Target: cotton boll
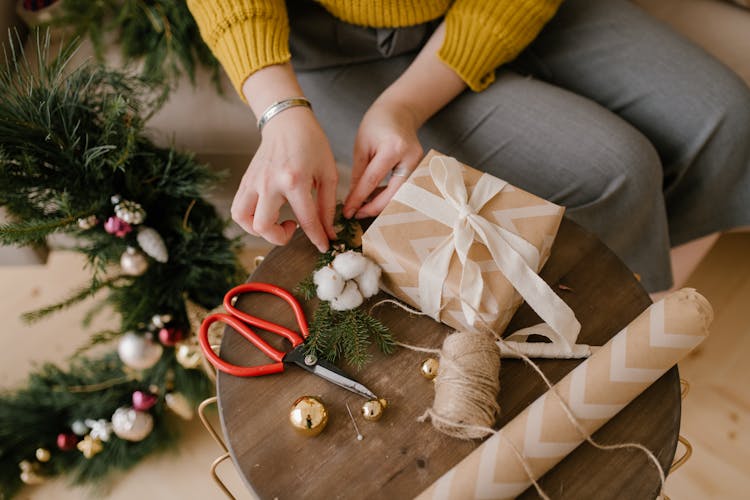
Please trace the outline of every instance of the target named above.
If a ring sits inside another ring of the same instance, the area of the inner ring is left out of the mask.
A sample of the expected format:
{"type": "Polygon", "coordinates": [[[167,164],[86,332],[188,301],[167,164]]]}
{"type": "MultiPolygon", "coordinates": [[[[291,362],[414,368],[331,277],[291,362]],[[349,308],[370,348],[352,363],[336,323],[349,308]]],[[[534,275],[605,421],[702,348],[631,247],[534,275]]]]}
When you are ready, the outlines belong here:
{"type": "Polygon", "coordinates": [[[330,301],[331,309],[339,311],[351,310],[357,307],[363,303],[363,297],[354,281],[348,281],[345,286],[341,294],[337,297],[330,301]]]}
{"type": "Polygon", "coordinates": [[[350,280],[363,273],[369,260],[360,253],[351,250],[337,255],[334,259],[332,263],[333,268],[339,273],[344,280],[350,280]]]}
{"type": "Polygon", "coordinates": [[[382,270],[376,263],[368,259],[367,260],[367,264],[364,272],[355,278],[360,291],[364,298],[368,298],[378,293],[381,274],[382,270]]]}
{"type": "Polygon", "coordinates": [[[313,276],[313,281],[316,286],[316,292],[318,297],[322,300],[327,301],[331,301],[341,294],[344,289],[345,283],[344,279],[335,270],[328,266],[324,266],[315,272],[313,276]]]}

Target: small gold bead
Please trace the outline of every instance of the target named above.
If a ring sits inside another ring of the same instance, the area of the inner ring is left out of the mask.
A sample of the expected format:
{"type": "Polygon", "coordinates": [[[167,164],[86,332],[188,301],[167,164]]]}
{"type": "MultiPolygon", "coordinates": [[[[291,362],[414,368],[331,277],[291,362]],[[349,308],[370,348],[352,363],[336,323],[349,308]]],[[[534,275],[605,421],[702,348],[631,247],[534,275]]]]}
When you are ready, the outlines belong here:
{"type": "Polygon", "coordinates": [[[371,400],[364,403],[361,409],[361,413],[364,419],[370,421],[378,421],[382,416],[387,405],[387,401],[382,398],[375,400],[371,400]]]}
{"type": "Polygon", "coordinates": [[[437,376],[439,367],[439,363],[437,359],[433,358],[428,358],[421,363],[420,372],[423,377],[429,380],[433,380],[437,376]]]}

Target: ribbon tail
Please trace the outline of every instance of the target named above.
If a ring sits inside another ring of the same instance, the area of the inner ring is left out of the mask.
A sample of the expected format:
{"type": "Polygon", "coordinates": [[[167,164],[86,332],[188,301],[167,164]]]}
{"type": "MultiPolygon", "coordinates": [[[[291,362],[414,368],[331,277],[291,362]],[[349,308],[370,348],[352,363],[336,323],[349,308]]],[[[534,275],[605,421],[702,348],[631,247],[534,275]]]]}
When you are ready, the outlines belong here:
{"type": "Polygon", "coordinates": [[[567,350],[571,352],[580,331],[580,325],[573,312],[528,265],[521,255],[508,245],[494,225],[485,220],[477,218],[475,222],[475,229],[490,252],[494,260],[505,276],[542,320],[550,326],[555,335],[567,350]]]}
{"type": "Polygon", "coordinates": [[[450,262],[454,252],[453,237],[451,235],[439,245],[427,256],[419,270],[418,278],[419,294],[419,304],[423,313],[428,315],[437,321],[440,321],[440,315],[442,307],[442,292],[444,283],[448,275],[450,262]]]}

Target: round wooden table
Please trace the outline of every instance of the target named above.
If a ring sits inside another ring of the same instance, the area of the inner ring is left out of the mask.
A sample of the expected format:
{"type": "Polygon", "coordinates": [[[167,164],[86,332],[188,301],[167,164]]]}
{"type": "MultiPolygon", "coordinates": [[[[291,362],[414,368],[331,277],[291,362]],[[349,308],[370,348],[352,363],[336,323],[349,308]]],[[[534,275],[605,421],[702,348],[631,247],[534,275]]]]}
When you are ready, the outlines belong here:
{"type": "MultiPolygon", "coordinates": [[[[234,464],[251,489],[263,499],[381,498],[390,500],[415,497],[480,445],[480,441],[463,441],[437,433],[430,424],[415,421],[433,403],[433,383],[420,376],[419,368],[426,355],[403,348],[386,357],[373,348],[373,360],[359,372],[345,365],[343,369],[390,403],[380,422],[366,422],[358,413],[364,399],[293,366],[282,374],[244,379],[219,373],[217,384],[221,421],[234,464]],[[290,405],[303,394],[321,398],[329,412],[329,423],[322,434],[312,439],[298,435],[287,422],[290,405]],[[358,441],[346,408],[347,402],[365,439],[358,441]]],[[[601,346],[651,304],[649,297],[623,263],[595,237],[564,218],[549,260],[540,274],[575,312],[583,327],[578,342],[601,346]]],[[[553,499],[655,498],[659,487],[658,473],[642,452],[627,450],[602,452],[584,443],[540,480],[541,487],[553,499]]],[[[652,449],[666,471],[673,460],[678,438],[681,403],[678,371],[675,366],[594,435],[600,443],[639,442],[652,449]]],[[[313,270],[318,253],[299,230],[289,245],[273,249],[249,279],[272,283],[290,290],[313,270]]],[[[498,399],[501,409],[496,428],[501,427],[547,390],[540,378],[519,360],[503,360],[500,372],[501,391],[498,399]]],[[[396,307],[382,306],[373,312],[402,342],[437,348],[451,329],[428,318],[412,316],[396,307]]],[[[248,294],[239,299],[238,307],[296,330],[290,308],[281,300],[265,294],[248,294]]],[[[222,357],[235,364],[264,364],[269,361],[236,333],[227,328],[221,347],[222,357]]],[[[540,366],[553,383],[559,380],[579,363],[575,360],[539,360],[540,366]]],[[[524,304],[512,319],[508,332],[540,322],[534,312],[524,304]]],[[[303,303],[308,319],[313,315],[314,302],[303,303]]],[[[267,334],[263,337],[285,349],[277,336],[267,334]]],[[[532,487],[520,498],[538,498],[532,487]]]]}

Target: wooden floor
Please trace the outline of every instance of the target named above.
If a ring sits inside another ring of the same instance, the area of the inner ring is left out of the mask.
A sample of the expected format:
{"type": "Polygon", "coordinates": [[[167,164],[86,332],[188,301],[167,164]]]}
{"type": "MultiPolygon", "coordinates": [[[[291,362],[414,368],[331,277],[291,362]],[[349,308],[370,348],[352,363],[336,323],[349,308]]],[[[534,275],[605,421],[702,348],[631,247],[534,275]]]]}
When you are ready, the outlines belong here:
{"type": "MultiPolygon", "coordinates": [[[[673,499],[746,499],[750,490],[750,319],[750,232],[723,235],[689,280],[689,284],[705,295],[714,306],[715,316],[711,336],[696,353],[680,365],[682,376],[689,381],[690,391],[684,403],[681,433],[693,444],[694,452],[688,463],[668,478],[666,492],[673,499]]],[[[5,348],[0,350],[0,388],[10,388],[22,382],[34,363],[49,361],[61,362],[85,341],[90,332],[80,330],[79,322],[85,306],[76,308],[34,325],[25,325],[18,319],[19,313],[50,303],[85,281],[87,275],[79,256],[65,252],[53,252],[46,266],[0,267],[0,314],[5,320],[0,339],[5,348]]],[[[181,425],[184,437],[178,453],[151,457],[127,474],[118,477],[107,492],[95,492],[90,498],[105,497],[115,499],[148,498],[225,498],[210,479],[209,466],[221,451],[196,420],[181,425]]],[[[87,496],[90,491],[69,488],[63,480],[57,480],[24,491],[19,498],[40,499],[75,499],[87,496]]],[[[219,474],[226,479],[231,490],[240,498],[251,498],[229,463],[219,466],[219,474]]],[[[101,317],[93,328],[105,326],[113,319],[101,317]]],[[[251,261],[254,253],[251,249],[245,259],[251,261]]]]}

